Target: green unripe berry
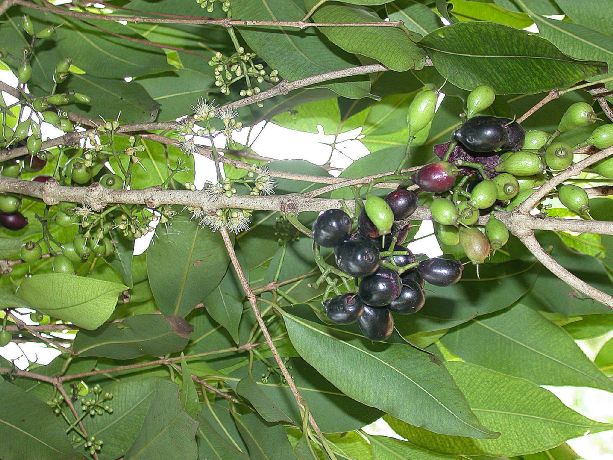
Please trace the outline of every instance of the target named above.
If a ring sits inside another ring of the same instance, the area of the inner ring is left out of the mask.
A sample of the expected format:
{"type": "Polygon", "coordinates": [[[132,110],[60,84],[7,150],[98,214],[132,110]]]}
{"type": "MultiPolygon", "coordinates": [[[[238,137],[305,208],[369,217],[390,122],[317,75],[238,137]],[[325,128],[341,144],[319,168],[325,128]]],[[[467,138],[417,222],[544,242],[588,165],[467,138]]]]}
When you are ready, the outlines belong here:
{"type": "Polygon", "coordinates": [[[81,185],[88,184],[92,176],[90,168],[86,167],[83,163],[75,163],[72,169],[71,176],[72,182],[81,185]]]}
{"type": "Polygon", "coordinates": [[[532,190],[536,187],[539,187],[546,182],[546,176],[542,175],[536,175],[528,177],[522,178],[518,180],[520,191],[520,193],[525,191],[532,190]]]}
{"type": "Polygon", "coordinates": [[[409,106],[407,116],[407,120],[410,134],[414,135],[429,124],[433,120],[438,97],[437,93],[429,89],[425,89],[417,94],[409,106]]]}
{"type": "Polygon", "coordinates": [[[497,189],[496,185],[493,180],[483,180],[476,185],[473,189],[471,193],[470,204],[478,209],[486,209],[494,205],[497,198],[497,189]]]}
{"type": "Polygon", "coordinates": [[[449,225],[436,225],[435,230],[436,236],[439,242],[444,245],[453,246],[459,244],[459,232],[457,227],[449,225]]]}
{"type": "Polygon", "coordinates": [[[605,159],[592,166],[592,170],[598,174],[606,178],[613,179],[613,157],[605,159]]]}
{"type": "Polygon", "coordinates": [[[64,243],[62,246],[62,255],[63,255],[68,258],[71,262],[75,263],[79,263],[83,262],[81,255],[77,254],[74,244],[75,243],[69,242],[68,243],[64,243]]]}
{"type": "Polygon", "coordinates": [[[20,198],[12,195],[1,194],[0,197],[0,212],[7,213],[12,213],[17,212],[21,204],[20,198]]]}
{"type": "Polygon", "coordinates": [[[469,95],[468,94],[466,115],[468,119],[491,106],[495,99],[495,93],[492,87],[486,85],[477,86],[469,95]]]}
{"type": "Polygon", "coordinates": [[[382,198],[375,195],[369,195],[366,200],[364,206],[366,214],[381,234],[388,234],[391,230],[394,220],[394,214],[388,203],[382,198]]]}
{"type": "Polygon", "coordinates": [[[562,117],[558,127],[558,132],[564,132],[581,127],[588,126],[596,121],[597,117],[591,105],[584,102],[578,102],[571,105],[566,111],[562,117]]]}
{"type": "Polygon", "coordinates": [[[26,263],[32,263],[37,261],[41,259],[42,255],[42,250],[41,245],[33,241],[30,241],[23,244],[20,253],[20,258],[26,263]]]}
{"type": "Polygon", "coordinates": [[[558,189],[559,199],[565,207],[579,215],[583,215],[589,211],[589,199],[585,190],[580,187],[573,185],[563,185],[558,189]]]}
{"type": "Polygon", "coordinates": [[[105,248],[105,250],[104,257],[108,257],[112,256],[115,252],[115,248],[111,239],[109,238],[104,238],[103,241],[105,248]]]}
{"type": "Polygon", "coordinates": [[[459,230],[460,236],[460,243],[467,257],[475,264],[481,264],[489,257],[491,250],[490,243],[487,237],[477,228],[462,228],[459,230]]]}
{"type": "Polygon", "coordinates": [[[34,312],[36,313],[31,313],[29,316],[31,321],[35,323],[41,323],[44,319],[44,315],[40,313],[34,312]]]}
{"type": "Polygon", "coordinates": [[[73,243],[76,254],[80,256],[82,260],[83,259],[87,259],[90,254],[90,250],[87,241],[83,235],[79,234],[74,237],[73,243]]]}
{"type": "Polygon", "coordinates": [[[59,128],[63,131],[66,132],[70,132],[74,131],[74,126],[72,122],[69,119],[65,118],[61,118],[60,120],[60,124],[59,128]]]}
{"type": "Polygon", "coordinates": [[[449,200],[445,198],[434,198],[430,206],[430,210],[432,215],[432,219],[436,222],[443,225],[456,225],[458,218],[458,213],[456,208],[453,203],[449,200]]]}
{"type": "Polygon", "coordinates": [[[111,189],[122,189],[122,181],[120,177],[116,175],[112,174],[105,174],[100,178],[99,182],[103,187],[111,189]]]}
{"type": "Polygon", "coordinates": [[[19,68],[18,71],[17,75],[19,83],[23,84],[27,83],[30,79],[32,75],[32,69],[31,65],[27,62],[23,62],[19,68]]]}
{"type": "Polygon", "coordinates": [[[594,146],[599,149],[605,149],[613,146],[613,124],[606,124],[596,128],[585,142],[594,146]]]}
{"type": "Polygon", "coordinates": [[[458,223],[468,226],[476,224],[479,218],[479,211],[473,206],[467,202],[462,202],[457,205],[458,219],[458,223]]]}
{"type": "Polygon", "coordinates": [[[56,273],[74,274],[75,272],[74,266],[72,262],[66,256],[62,255],[58,255],[53,257],[52,264],[53,271],[56,273]]]}
{"type": "Polygon", "coordinates": [[[55,216],[55,221],[60,227],[67,228],[72,226],[75,225],[76,221],[74,217],[62,211],[58,211],[55,216]]]}
{"type": "Polygon", "coordinates": [[[45,39],[49,38],[53,35],[55,28],[56,27],[50,26],[38,32],[35,36],[40,39],[45,39]]]}
{"type": "Polygon", "coordinates": [[[55,94],[47,97],[46,96],[46,100],[49,104],[57,106],[64,105],[70,103],[70,98],[65,94],[55,94]]]}
{"type": "Polygon", "coordinates": [[[70,66],[72,62],[71,58],[64,58],[57,63],[55,68],[55,72],[60,74],[69,72],[70,66]]]}
{"type": "Polygon", "coordinates": [[[507,173],[503,173],[497,175],[493,180],[496,187],[497,193],[497,200],[503,201],[507,201],[512,199],[518,194],[520,189],[518,181],[512,174],[507,173]]]}
{"type": "Polygon", "coordinates": [[[5,346],[9,344],[12,340],[12,334],[6,330],[2,330],[1,332],[0,330],[0,348],[5,346]]]}
{"type": "Polygon", "coordinates": [[[30,125],[31,123],[30,119],[28,119],[18,123],[13,134],[13,139],[17,141],[21,141],[27,137],[30,129],[30,125]]]}
{"type": "Polygon", "coordinates": [[[505,245],[508,241],[510,236],[509,231],[507,228],[500,220],[491,215],[485,227],[485,233],[490,243],[491,247],[495,250],[499,249],[505,245]]]}
{"type": "Polygon", "coordinates": [[[32,155],[36,155],[40,150],[42,146],[42,141],[40,137],[33,135],[29,136],[27,142],[27,146],[28,152],[32,155]]]}
{"type": "Polygon", "coordinates": [[[546,132],[538,130],[530,130],[525,133],[525,137],[524,142],[522,149],[531,150],[537,150],[543,147],[547,143],[549,136],[546,132]]]}
{"type": "Polygon", "coordinates": [[[59,127],[60,123],[60,118],[56,112],[52,111],[46,111],[42,113],[43,119],[48,123],[56,127],[59,127]]]}
{"type": "Polygon", "coordinates": [[[498,172],[506,172],[518,177],[523,177],[538,174],[544,171],[544,165],[542,159],[538,154],[526,151],[520,151],[512,154],[506,158],[494,168],[498,172]]]}
{"type": "Polygon", "coordinates": [[[32,36],[34,35],[34,31],[33,24],[29,16],[24,15],[22,19],[22,27],[25,32],[29,35],[32,36]]]}
{"type": "Polygon", "coordinates": [[[90,97],[82,93],[77,92],[75,93],[74,94],[74,98],[77,103],[86,104],[90,104],[91,101],[90,97]]]}
{"type": "Polygon", "coordinates": [[[561,142],[557,142],[550,145],[547,149],[545,155],[546,166],[555,171],[566,169],[573,163],[574,153],[572,147],[569,145],[561,142]]]}
{"type": "Polygon", "coordinates": [[[100,257],[104,256],[106,252],[106,247],[104,241],[101,239],[94,239],[92,238],[89,242],[89,246],[93,254],[100,257]]]}
{"type": "Polygon", "coordinates": [[[49,108],[49,105],[45,99],[46,98],[38,98],[34,100],[33,99],[32,104],[32,105],[35,111],[41,112],[49,108]]]}

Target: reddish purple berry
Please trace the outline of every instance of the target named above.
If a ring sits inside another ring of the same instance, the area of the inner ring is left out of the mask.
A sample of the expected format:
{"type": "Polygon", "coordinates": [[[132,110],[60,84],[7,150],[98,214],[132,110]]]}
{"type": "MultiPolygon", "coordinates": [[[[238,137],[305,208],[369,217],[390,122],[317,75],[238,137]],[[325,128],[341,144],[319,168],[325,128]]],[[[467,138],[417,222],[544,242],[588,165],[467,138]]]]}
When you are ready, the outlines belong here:
{"type": "Polygon", "coordinates": [[[413,177],[414,183],[419,186],[421,190],[428,192],[439,193],[445,192],[451,189],[455,183],[455,180],[459,170],[446,161],[440,161],[423,166],[413,177]]]}
{"type": "Polygon", "coordinates": [[[20,230],[28,224],[28,220],[19,212],[13,213],[0,213],[0,225],[1,225],[10,230],[14,230],[15,231],[20,230]]]}

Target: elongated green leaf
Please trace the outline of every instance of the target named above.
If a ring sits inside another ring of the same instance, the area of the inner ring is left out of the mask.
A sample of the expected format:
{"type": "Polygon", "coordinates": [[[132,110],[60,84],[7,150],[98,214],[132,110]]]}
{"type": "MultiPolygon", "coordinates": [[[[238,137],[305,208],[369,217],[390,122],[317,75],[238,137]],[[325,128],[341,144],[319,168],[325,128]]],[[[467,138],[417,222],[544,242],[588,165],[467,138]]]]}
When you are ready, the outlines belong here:
{"type": "Polygon", "coordinates": [[[281,422],[283,421],[292,423],[292,418],[282,410],[282,408],[276,406],[273,400],[270,399],[259,387],[254,379],[250,376],[241,379],[236,388],[237,393],[249,401],[260,415],[263,418],[268,422],[281,422]]]}
{"type": "Polygon", "coordinates": [[[21,307],[30,308],[31,306],[21,298],[14,294],[14,289],[9,286],[2,286],[0,289],[0,308],[16,308],[21,307]]]}
{"type": "Polygon", "coordinates": [[[239,326],[243,311],[243,303],[245,299],[244,293],[235,272],[232,268],[228,268],[225,275],[220,283],[204,300],[205,307],[210,315],[229,332],[233,339],[238,342],[238,334],[239,326]]]}
{"type": "Polygon", "coordinates": [[[568,232],[559,232],[558,235],[560,238],[568,247],[584,254],[599,258],[604,258],[605,254],[605,248],[602,241],[601,235],[590,233],[584,233],[576,235],[568,232]]]}
{"type": "Polygon", "coordinates": [[[233,418],[240,433],[249,450],[249,458],[252,460],[292,460],[296,459],[295,455],[287,437],[285,430],[279,425],[274,425],[266,423],[255,414],[251,413],[245,414],[239,414],[233,413],[233,418]]]}
{"type": "MultiPolygon", "coordinates": [[[[408,35],[399,28],[385,27],[361,27],[357,28],[339,27],[323,27],[320,32],[338,46],[348,52],[363,55],[376,60],[392,70],[399,71],[422,68],[425,62],[425,55],[421,49],[411,41],[408,35]]],[[[322,6],[314,13],[313,18],[314,22],[331,23],[353,23],[380,22],[381,18],[366,8],[329,3],[322,6]]],[[[306,8],[312,8],[318,0],[305,0],[306,8]]]]}
{"type": "Polygon", "coordinates": [[[68,274],[54,273],[35,275],[24,280],[16,294],[38,311],[56,318],[73,323],[77,326],[86,329],[95,329],[102,325],[111,315],[115,308],[119,294],[127,288],[121,284],[68,274]]]}
{"type": "Polygon", "coordinates": [[[499,6],[494,4],[475,1],[459,0],[451,0],[450,2],[453,7],[452,11],[452,15],[462,21],[487,21],[513,27],[518,29],[522,29],[531,25],[532,21],[527,14],[510,12],[499,6]]]}
{"type": "Polygon", "coordinates": [[[442,26],[439,18],[432,10],[421,3],[411,0],[397,0],[386,4],[386,10],[391,21],[402,21],[407,29],[423,36],[442,26]]]}
{"type": "Polygon", "coordinates": [[[595,360],[596,366],[605,374],[609,376],[613,375],[613,340],[609,340],[602,348],[599,352],[595,360]]]}
{"type": "Polygon", "coordinates": [[[138,459],[149,460],[162,460],[172,458],[179,458],[187,460],[196,460],[198,456],[195,436],[198,423],[184,412],[179,399],[178,388],[173,385],[161,385],[157,388],[141,429],[134,443],[125,455],[126,460],[138,459]]]}
{"type": "Polygon", "coordinates": [[[321,325],[290,315],[284,315],[285,323],[292,343],[301,356],[328,380],[349,396],[365,404],[376,407],[401,419],[437,432],[484,438],[495,436],[492,432],[480,425],[461,394],[444,368],[430,360],[428,355],[407,345],[393,344],[369,344],[358,336],[338,329],[321,325]],[[381,381],[386,381],[386,391],[381,391],[381,381]],[[361,366],[354,366],[357,361],[361,366]]]}
{"type": "Polygon", "coordinates": [[[538,453],[529,455],[523,456],[523,460],[582,460],[582,456],[578,455],[569,445],[565,443],[553,449],[538,453]]]}
{"type": "Polygon", "coordinates": [[[10,259],[14,258],[18,256],[20,252],[22,244],[19,239],[11,238],[0,238],[0,258],[5,259],[10,259]]]}
{"type": "Polygon", "coordinates": [[[5,460],[34,458],[42,460],[76,460],[84,457],[73,449],[65,432],[65,427],[61,420],[53,415],[52,411],[46,404],[15,385],[5,382],[0,378],[0,456],[5,460]]]}
{"type": "MultiPolygon", "coordinates": [[[[233,459],[242,460],[250,460],[247,455],[239,450],[226,439],[210,424],[205,416],[201,414],[198,418],[197,442],[198,446],[198,458],[221,460],[233,459]]],[[[207,409],[202,410],[206,411],[207,409]]]]}
{"type": "Polygon", "coordinates": [[[180,393],[180,400],[183,408],[187,414],[196,419],[201,410],[201,406],[195,384],[192,378],[192,373],[184,356],[181,362],[182,375],[182,379],[180,393]]]}
{"type": "MultiPolygon", "coordinates": [[[[532,8],[539,14],[544,15],[551,15],[560,14],[562,11],[558,7],[555,0],[529,0],[532,8]]],[[[522,12],[521,10],[516,4],[515,0],[494,0],[494,4],[495,3],[505,8],[510,11],[522,12]]]]}
{"type": "Polygon", "coordinates": [[[171,317],[156,314],[154,315],[140,315],[127,318],[123,321],[107,324],[92,332],[82,331],[78,333],[74,343],[74,350],[81,356],[88,356],[105,357],[113,359],[124,360],[145,356],[160,356],[181,351],[187,344],[192,328],[183,318],[175,316],[171,317]]]}
{"type": "Polygon", "coordinates": [[[404,441],[383,436],[368,436],[373,452],[373,460],[404,460],[408,459],[415,460],[447,460],[449,457],[425,450],[410,443],[404,441]]]}
{"type": "MultiPolygon", "coordinates": [[[[304,31],[289,30],[285,28],[263,28],[241,28],[240,33],[250,47],[273,68],[278,70],[281,76],[288,80],[295,80],[322,73],[352,67],[358,63],[354,56],[332,49],[326,44],[317,31],[310,30],[304,31]],[[280,53],[279,50],[292,50],[287,53],[280,53]]],[[[233,14],[244,19],[276,21],[299,21],[305,16],[306,11],[298,7],[296,3],[283,0],[235,0],[232,5],[233,14]]],[[[335,83],[324,85],[340,95],[351,98],[358,98],[366,96],[369,90],[369,84],[368,77],[356,77],[349,82],[341,83],[335,83]]]]}
{"type": "Polygon", "coordinates": [[[123,281],[128,287],[133,288],[134,284],[132,269],[134,257],[133,255],[134,249],[134,242],[117,233],[112,233],[112,241],[115,252],[114,253],[114,259],[109,263],[117,272],[121,274],[123,281]]]}
{"type": "Polygon", "coordinates": [[[563,404],[555,395],[533,383],[470,364],[459,362],[449,362],[447,366],[461,390],[466,396],[471,407],[481,422],[498,430],[502,434],[496,439],[486,440],[437,435],[396,420],[390,417],[386,419],[397,433],[419,446],[445,454],[507,456],[521,455],[553,448],[565,440],[579,436],[587,432],[597,432],[610,429],[612,425],[593,421],[575,412],[563,404]]]}
{"type": "Polygon", "coordinates": [[[229,261],[220,235],[200,226],[188,217],[183,215],[178,215],[172,219],[168,227],[161,225],[156,231],[156,238],[147,253],[147,266],[151,288],[159,309],[167,315],[185,316],[200,303],[215,289],[225,274],[229,261]]]}
{"type": "Polygon", "coordinates": [[[613,2],[610,0],[583,0],[579,2],[575,0],[556,0],[557,5],[561,8],[566,15],[576,23],[581,25],[601,32],[608,35],[613,35],[613,2]]]}
{"type": "Polygon", "coordinates": [[[599,69],[597,65],[574,61],[563,54],[549,42],[535,35],[500,25],[482,22],[457,23],[438,30],[424,37],[420,44],[426,48],[437,70],[454,85],[464,89],[472,89],[479,85],[491,85],[498,94],[535,93],[568,86],[591,75],[598,73],[599,69]]]}
{"type": "Polygon", "coordinates": [[[613,385],[588,359],[564,330],[547,320],[539,313],[519,304],[506,311],[485,318],[472,320],[466,325],[449,332],[441,340],[448,349],[466,361],[484,366],[507,374],[525,378],[538,384],[588,386],[612,391],[613,385]]]}
{"type": "Polygon", "coordinates": [[[582,318],[582,319],[568,323],[563,326],[566,331],[576,340],[582,340],[601,336],[613,330],[613,315],[590,315],[582,318]]]}

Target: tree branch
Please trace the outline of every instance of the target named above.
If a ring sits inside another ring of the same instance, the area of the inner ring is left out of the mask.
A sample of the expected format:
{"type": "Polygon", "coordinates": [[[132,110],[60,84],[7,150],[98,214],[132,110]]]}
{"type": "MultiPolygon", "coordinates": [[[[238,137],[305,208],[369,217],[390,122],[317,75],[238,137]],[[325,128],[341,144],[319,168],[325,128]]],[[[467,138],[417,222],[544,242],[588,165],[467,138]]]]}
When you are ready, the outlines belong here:
{"type": "Polygon", "coordinates": [[[540,101],[521,116],[516,119],[517,123],[521,123],[524,121],[547,104],[552,101],[558,98],[562,94],[557,90],[552,90],[540,101]]]}
{"type": "Polygon", "coordinates": [[[56,343],[52,340],[44,336],[27,324],[17,317],[14,313],[9,310],[6,310],[7,314],[11,320],[15,322],[19,331],[26,330],[29,334],[63,353],[67,353],[74,356],[74,352],[71,349],[64,346],[56,343]]]}

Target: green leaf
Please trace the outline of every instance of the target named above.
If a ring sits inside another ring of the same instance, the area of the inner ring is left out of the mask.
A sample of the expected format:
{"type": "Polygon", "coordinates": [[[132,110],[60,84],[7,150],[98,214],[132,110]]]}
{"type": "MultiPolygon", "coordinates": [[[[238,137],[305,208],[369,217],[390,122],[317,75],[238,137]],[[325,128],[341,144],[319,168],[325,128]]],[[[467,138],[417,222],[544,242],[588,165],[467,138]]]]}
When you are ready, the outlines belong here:
{"type": "Polygon", "coordinates": [[[48,405],[16,386],[0,379],[0,456],[5,460],[34,458],[42,460],[76,460],[84,457],[74,451],[65,432],[65,425],[54,415],[48,405]]]}
{"type": "Polygon", "coordinates": [[[601,32],[608,35],[613,35],[613,16],[610,1],[594,0],[582,0],[580,3],[575,0],[556,0],[557,5],[561,8],[566,15],[576,23],[581,25],[601,32]]]}
{"type": "Polygon", "coordinates": [[[562,327],[576,340],[582,340],[601,336],[606,334],[613,329],[613,315],[588,315],[576,321],[572,321],[562,327]]]}
{"type": "Polygon", "coordinates": [[[568,408],[552,393],[526,380],[509,376],[471,364],[459,362],[448,362],[447,366],[461,390],[466,396],[472,409],[482,423],[502,433],[499,438],[486,440],[437,435],[421,428],[412,426],[389,417],[385,419],[395,431],[410,442],[431,450],[445,454],[504,456],[522,455],[552,448],[569,439],[588,433],[609,430],[613,425],[593,421],[568,408]]]}
{"type": "MultiPolygon", "coordinates": [[[[561,11],[556,4],[556,0],[530,0],[531,6],[538,14],[545,15],[553,15],[560,14],[561,11]]],[[[507,9],[507,10],[512,11],[520,12],[521,10],[516,4],[516,0],[493,0],[496,4],[507,9]]]]}
{"type": "Polygon", "coordinates": [[[11,259],[18,258],[21,249],[22,243],[19,239],[11,238],[0,238],[0,259],[11,259]]]}
{"type": "Polygon", "coordinates": [[[595,363],[601,371],[609,377],[613,375],[613,340],[609,340],[602,348],[599,352],[595,360],[595,363]]]}
{"type": "Polygon", "coordinates": [[[228,331],[237,344],[239,340],[239,326],[243,311],[243,304],[245,296],[239,281],[233,268],[228,268],[225,275],[220,283],[216,287],[204,300],[205,307],[214,320],[216,321],[228,331]]]}
{"type": "Polygon", "coordinates": [[[2,286],[0,289],[0,308],[20,308],[18,307],[27,308],[31,308],[30,304],[26,302],[15,294],[14,293],[14,288],[9,286],[2,286]]]}
{"type": "Polygon", "coordinates": [[[114,310],[119,296],[127,287],[121,284],[68,274],[53,273],[35,275],[23,281],[17,293],[18,296],[38,311],[59,319],[70,322],[81,328],[90,330],[98,328],[110,317],[114,310]]]}
{"type": "Polygon", "coordinates": [[[134,250],[134,241],[128,239],[116,232],[111,233],[114,250],[114,259],[109,263],[117,272],[121,274],[123,282],[130,288],[134,288],[134,282],[132,268],[134,258],[133,254],[134,250]]]}
{"type": "Polygon", "coordinates": [[[124,456],[126,460],[138,459],[155,460],[163,460],[171,458],[179,458],[187,460],[196,460],[198,456],[195,436],[198,423],[184,412],[179,399],[178,388],[174,385],[161,385],[157,388],[141,429],[134,443],[124,456]]]}
{"type": "MultiPolygon", "coordinates": [[[[298,80],[309,76],[352,67],[358,63],[354,56],[330,48],[320,36],[319,32],[312,30],[298,31],[285,28],[239,28],[241,36],[256,53],[273,68],[278,70],[280,75],[287,80],[298,80]]],[[[235,0],[232,5],[233,14],[243,19],[275,21],[300,21],[307,13],[295,3],[284,0],[235,0]]],[[[358,98],[366,96],[369,90],[369,78],[362,76],[354,78],[350,82],[325,84],[326,87],[345,97],[358,98]]]]}
{"type": "Polygon", "coordinates": [[[531,25],[532,21],[527,14],[510,12],[499,6],[494,4],[476,1],[458,0],[451,0],[449,3],[454,7],[451,11],[452,15],[462,21],[487,21],[500,24],[505,25],[519,29],[525,28],[531,25]]]}
{"type": "Polygon", "coordinates": [[[449,457],[425,450],[405,441],[400,440],[383,436],[369,436],[367,437],[372,447],[373,453],[373,460],[403,460],[407,459],[416,460],[447,460],[449,457]]]}
{"type": "Polygon", "coordinates": [[[577,454],[573,450],[569,445],[565,443],[553,449],[538,453],[524,456],[522,460],[582,460],[582,457],[577,454]]]}
{"type": "Polygon", "coordinates": [[[81,356],[90,356],[103,357],[120,360],[126,360],[146,356],[160,356],[181,351],[187,345],[192,328],[183,318],[175,316],[167,317],[157,314],[152,315],[140,315],[127,318],[123,321],[106,324],[92,332],[82,331],[78,333],[74,343],[75,352],[81,356]]]}
{"type": "Polygon", "coordinates": [[[178,315],[184,317],[200,303],[216,288],[225,274],[229,261],[221,235],[202,227],[185,215],[176,215],[167,226],[160,225],[156,231],[156,237],[147,253],[147,266],[151,288],[159,308],[165,315],[178,315]]]}
{"type": "Polygon", "coordinates": [[[376,407],[401,419],[437,432],[484,438],[496,435],[480,425],[461,394],[446,371],[441,365],[430,360],[428,355],[407,345],[395,344],[368,343],[357,335],[334,328],[321,325],[287,314],[284,317],[289,336],[298,353],[322,375],[346,394],[359,402],[376,407]],[[380,381],[386,381],[386,391],[381,391],[380,381]],[[354,366],[358,361],[361,366],[354,366]]]}
{"type": "Polygon", "coordinates": [[[268,422],[286,422],[293,423],[292,418],[282,410],[282,408],[276,406],[274,401],[269,398],[259,387],[255,380],[250,376],[241,379],[236,388],[236,392],[250,402],[261,417],[268,422]]]}
{"type": "Polygon", "coordinates": [[[455,24],[438,30],[424,37],[420,44],[427,49],[436,69],[453,84],[461,88],[470,90],[479,85],[491,85],[498,94],[533,93],[545,91],[555,88],[564,88],[600,71],[597,65],[575,61],[565,56],[546,40],[522,31],[492,23],[477,22],[455,24]]]}
{"type": "Polygon", "coordinates": [[[225,438],[209,423],[205,414],[208,409],[203,409],[198,419],[199,426],[197,432],[198,458],[221,460],[233,459],[240,460],[249,460],[249,457],[244,453],[240,451],[225,438]]]}
{"type": "MultiPolygon", "coordinates": [[[[396,71],[405,71],[414,68],[418,69],[423,67],[425,62],[425,55],[421,49],[411,41],[408,35],[401,28],[391,27],[323,27],[319,31],[330,40],[345,51],[369,57],[378,61],[390,69],[396,71]]],[[[314,22],[329,23],[360,23],[381,22],[380,17],[367,8],[329,3],[322,6],[314,13],[313,18],[314,22]]],[[[316,4],[318,0],[305,0],[305,6],[310,9],[316,4]]]]}
{"type": "Polygon", "coordinates": [[[233,412],[232,415],[240,433],[249,450],[249,458],[252,460],[292,460],[296,459],[286,433],[282,426],[269,424],[265,422],[254,413],[242,414],[238,414],[233,412]]]}
{"type": "Polygon", "coordinates": [[[426,35],[442,26],[439,17],[429,8],[421,3],[411,0],[397,0],[386,4],[386,8],[390,21],[402,21],[407,29],[422,36],[426,35]]]}
{"type": "Polygon", "coordinates": [[[196,419],[201,410],[201,406],[199,401],[199,397],[192,377],[192,373],[184,357],[181,362],[182,375],[181,379],[180,400],[183,408],[187,414],[196,419]]]}
{"type": "Polygon", "coordinates": [[[274,124],[290,129],[300,131],[312,133],[318,133],[318,127],[321,126],[325,134],[335,134],[341,118],[340,111],[336,98],[327,98],[302,104],[290,110],[277,115],[273,119],[274,124]]]}
{"type": "Polygon", "coordinates": [[[113,120],[119,118],[123,123],[150,122],[156,119],[159,109],[159,104],[152,99],[144,88],[135,81],[127,82],[123,80],[115,79],[100,78],[90,75],[75,75],[71,77],[70,89],[90,96],[91,103],[87,105],[71,105],[65,106],[71,111],[83,114],[97,121],[100,117],[106,120],[113,120]]]}
{"type": "Polygon", "coordinates": [[[612,391],[613,385],[589,360],[566,332],[546,319],[540,313],[520,304],[500,313],[480,319],[473,319],[466,325],[451,331],[440,340],[453,353],[466,361],[484,366],[513,376],[522,377],[541,385],[556,385],[587,386],[612,391]]]}
{"type": "Polygon", "coordinates": [[[590,233],[574,234],[566,232],[559,232],[558,235],[563,242],[570,248],[589,256],[600,258],[604,258],[605,254],[605,248],[602,243],[601,235],[590,233]]]}

